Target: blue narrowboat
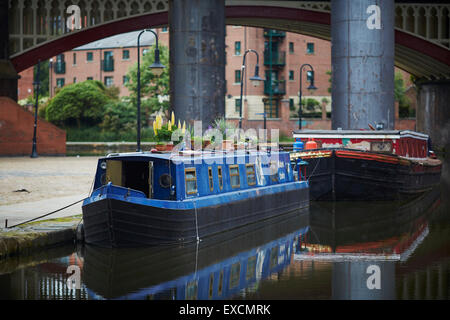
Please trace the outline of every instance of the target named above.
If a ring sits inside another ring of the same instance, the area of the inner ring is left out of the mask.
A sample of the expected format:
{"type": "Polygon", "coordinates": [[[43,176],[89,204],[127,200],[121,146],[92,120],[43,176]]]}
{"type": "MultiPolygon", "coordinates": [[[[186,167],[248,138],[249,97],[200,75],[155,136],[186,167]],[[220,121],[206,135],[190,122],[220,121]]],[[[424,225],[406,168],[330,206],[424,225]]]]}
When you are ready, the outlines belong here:
{"type": "Polygon", "coordinates": [[[309,206],[309,186],[307,181],[298,181],[291,166],[289,153],[276,151],[238,151],[226,152],[183,151],[175,153],[160,153],[148,152],[113,154],[100,158],[98,162],[93,191],[82,205],[85,242],[106,247],[133,247],[158,244],[195,241],[205,237],[283,214],[309,206]]]}

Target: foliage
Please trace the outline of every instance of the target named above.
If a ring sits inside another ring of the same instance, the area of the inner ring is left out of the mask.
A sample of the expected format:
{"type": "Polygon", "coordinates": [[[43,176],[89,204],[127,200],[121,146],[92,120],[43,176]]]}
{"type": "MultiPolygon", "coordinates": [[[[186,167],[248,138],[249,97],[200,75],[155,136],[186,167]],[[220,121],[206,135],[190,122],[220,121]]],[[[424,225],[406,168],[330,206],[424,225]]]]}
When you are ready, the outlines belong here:
{"type": "Polygon", "coordinates": [[[104,132],[108,131],[125,132],[132,130],[136,130],[136,118],[136,108],[129,103],[116,101],[110,101],[105,107],[105,111],[102,123],[101,122],[100,126],[104,132]]]}
{"type": "MultiPolygon", "coordinates": [[[[158,96],[164,97],[169,95],[169,51],[167,47],[159,45],[160,55],[160,62],[166,67],[160,76],[155,75],[150,68],[154,61],[154,52],[155,48],[153,45],[145,55],[141,57],[140,70],[141,94],[141,107],[147,116],[155,112],[162,110],[166,111],[169,107],[169,100],[159,101],[158,96]]],[[[130,92],[130,97],[134,104],[137,100],[137,63],[131,67],[127,75],[130,80],[126,85],[130,92]]]]}
{"type": "MultiPolygon", "coordinates": [[[[171,118],[164,125],[163,121],[162,116],[158,115],[153,123],[153,128],[156,140],[159,142],[167,142],[172,141],[172,137],[173,133],[179,129],[180,123],[177,127],[174,114],[172,111],[171,118]]],[[[181,130],[179,140],[183,140],[182,139],[181,135],[184,135],[186,129],[186,125],[184,121],[182,129],[181,130]]],[[[174,141],[175,143],[180,141],[174,141]]]]}
{"type": "MultiPolygon", "coordinates": [[[[106,131],[98,126],[92,126],[86,127],[82,126],[81,128],[73,127],[66,127],[67,141],[71,141],[78,142],[82,141],[99,142],[106,142],[104,141],[112,142],[117,141],[136,142],[137,137],[137,133],[135,129],[131,130],[118,132],[116,131],[106,131]]],[[[141,132],[141,141],[146,142],[151,141],[155,141],[155,137],[151,128],[143,128],[141,132]]]]}
{"type": "Polygon", "coordinates": [[[327,73],[325,74],[329,75],[329,84],[328,93],[332,93],[332,71],[329,70],[325,72],[327,73]]]}
{"type": "Polygon", "coordinates": [[[46,119],[53,123],[61,125],[71,125],[76,123],[79,128],[83,124],[91,124],[91,125],[100,123],[104,114],[105,105],[110,101],[110,98],[106,95],[104,86],[100,81],[88,80],[83,82],[71,84],[64,87],[60,90],[50,102],[46,110],[46,119]]]}
{"type": "MultiPolygon", "coordinates": [[[[39,88],[39,95],[42,96],[48,96],[49,94],[49,61],[47,60],[40,63],[39,78],[40,85],[39,88]]],[[[33,81],[35,81],[37,74],[37,63],[34,67],[33,72],[33,81]]]]}
{"type": "Polygon", "coordinates": [[[302,100],[302,106],[307,108],[305,109],[309,111],[314,111],[316,107],[320,105],[320,102],[318,100],[311,98],[303,99],[302,100]]]}
{"type": "Polygon", "coordinates": [[[227,133],[228,132],[233,131],[237,128],[236,127],[233,123],[227,122],[225,118],[223,117],[216,119],[213,124],[213,128],[218,130],[222,133],[223,137],[223,139],[226,139],[227,133]]]}

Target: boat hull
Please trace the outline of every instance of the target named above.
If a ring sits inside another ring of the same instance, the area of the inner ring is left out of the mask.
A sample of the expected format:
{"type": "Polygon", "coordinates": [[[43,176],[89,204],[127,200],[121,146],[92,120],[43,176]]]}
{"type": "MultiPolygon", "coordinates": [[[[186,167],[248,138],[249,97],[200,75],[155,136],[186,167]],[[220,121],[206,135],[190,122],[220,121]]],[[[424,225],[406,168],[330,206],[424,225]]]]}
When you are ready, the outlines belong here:
{"type": "Polygon", "coordinates": [[[430,190],[440,183],[441,165],[439,160],[427,161],[415,161],[405,160],[393,155],[385,155],[377,153],[353,150],[317,150],[318,156],[312,156],[314,151],[309,152],[309,156],[303,157],[308,163],[306,170],[306,176],[310,184],[311,200],[327,201],[342,200],[352,201],[379,200],[395,200],[412,197],[430,190]]]}
{"type": "Polygon", "coordinates": [[[109,197],[94,201],[83,206],[83,217],[85,242],[91,244],[107,247],[133,247],[180,242],[189,242],[222,232],[274,217],[309,206],[309,188],[301,188],[246,198],[232,202],[190,209],[175,209],[155,207],[109,197]]]}

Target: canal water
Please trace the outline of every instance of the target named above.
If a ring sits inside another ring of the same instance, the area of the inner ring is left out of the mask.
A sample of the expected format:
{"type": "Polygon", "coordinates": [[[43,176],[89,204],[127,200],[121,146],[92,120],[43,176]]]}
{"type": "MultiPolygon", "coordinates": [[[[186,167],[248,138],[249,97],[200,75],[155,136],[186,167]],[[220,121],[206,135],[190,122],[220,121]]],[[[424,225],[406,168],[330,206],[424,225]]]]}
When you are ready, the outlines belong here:
{"type": "Polygon", "coordinates": [[[450,298],[450,183],[449,160],[446,160],[440,187],[416,198],[397,202],[345,203],[314,202],[308,210],[293,213],[280,219],[227,233],[189,245],[165,246],[140,249],[106,249],[93,246],[74,245],[55,248],[36,253],[30,256],[13,258],[0,261],[0,299],[205,299],[446,299],[450,298]]]}

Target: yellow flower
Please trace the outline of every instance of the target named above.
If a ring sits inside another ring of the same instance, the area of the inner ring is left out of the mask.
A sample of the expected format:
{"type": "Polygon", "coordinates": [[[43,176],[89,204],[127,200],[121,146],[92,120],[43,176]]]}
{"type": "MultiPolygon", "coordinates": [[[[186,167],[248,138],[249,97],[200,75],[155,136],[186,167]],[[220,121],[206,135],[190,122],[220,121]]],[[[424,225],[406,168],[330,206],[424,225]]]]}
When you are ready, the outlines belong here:
{"type": "Polygon", "coordinates": [[[175,116],[173,111],[172,110],[171,117],[171,124],[172,126],[175,125],[175,116]]]}
{"type": "Polygon", "coordinates": [[[171,127],[172,127],[171,121],[168,121],[168,130],[171,131],[171,127]]]}
{"type": "Polygon", "coordinates": [[[155,136],[157,135],[157,132],[156,121],[153,121],[153,128],[155,136]]]}
{"type": "Polygon", "coordinates": [[[179,119],[178,124],[178,128],[181,129],[181,123],[179,119]]]}
{"type": "Polygon", "coordinates": [[[182,134],[184,134],[186,129],[186,124],[184,120],[182,130],[182,134]]]}

